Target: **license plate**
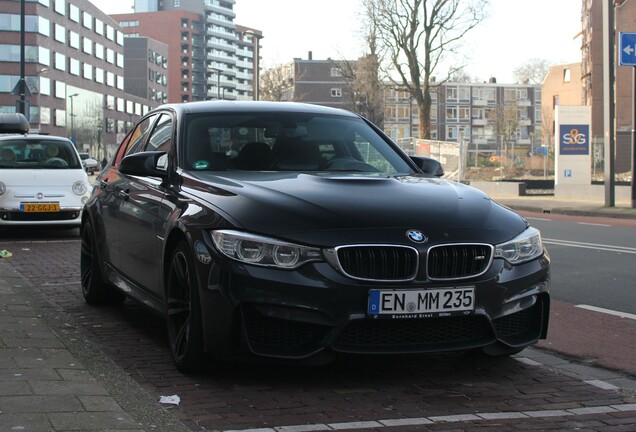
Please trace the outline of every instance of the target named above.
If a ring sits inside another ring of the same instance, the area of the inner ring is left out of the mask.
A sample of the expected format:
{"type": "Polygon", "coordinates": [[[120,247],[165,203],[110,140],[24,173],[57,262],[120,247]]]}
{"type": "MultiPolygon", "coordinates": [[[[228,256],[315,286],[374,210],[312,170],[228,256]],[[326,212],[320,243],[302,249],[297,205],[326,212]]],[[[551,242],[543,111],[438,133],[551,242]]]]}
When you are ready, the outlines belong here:
{"type": "Polygon", "coordinates": [[[60,212],[60,204],[56,202],[54,203],[20,203],[20,211],[25,213],[38,212],[60,212]]]}
{"type": "Polygon", "coordinates": [[[368,314],[375,317],[420,318],[462,314],[469,314],[474,310],[475,304],[474,286],[457,288],[432,289],[428,290],[371,290],[369,293],[368,314]]]}

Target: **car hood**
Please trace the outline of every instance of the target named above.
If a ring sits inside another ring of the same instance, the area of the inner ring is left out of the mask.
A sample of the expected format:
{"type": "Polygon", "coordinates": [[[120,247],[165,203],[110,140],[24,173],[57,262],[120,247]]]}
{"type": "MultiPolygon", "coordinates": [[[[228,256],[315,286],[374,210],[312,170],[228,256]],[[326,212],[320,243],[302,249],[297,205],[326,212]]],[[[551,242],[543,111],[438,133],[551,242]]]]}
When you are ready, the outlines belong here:
{"type": "Polygon", "coordinates": [[[196,173],[184,181],[183,188],[206,201],[233,226],[253,232],[316,244],[331,243],[330,236],[349,242],[396,242],[398,238],[408,244],[405,230],[416,229],[422,231],[431,241],[437,243],[462,241],[496,243],[511,239],[527,227],[525,220],[510,210],[495,203],[484,193],[468,186],[447,180],[413,175],[395,176],[346,175],[293,173],[240,172],[233,171],[223,175],[208,173],[196,173]]]}

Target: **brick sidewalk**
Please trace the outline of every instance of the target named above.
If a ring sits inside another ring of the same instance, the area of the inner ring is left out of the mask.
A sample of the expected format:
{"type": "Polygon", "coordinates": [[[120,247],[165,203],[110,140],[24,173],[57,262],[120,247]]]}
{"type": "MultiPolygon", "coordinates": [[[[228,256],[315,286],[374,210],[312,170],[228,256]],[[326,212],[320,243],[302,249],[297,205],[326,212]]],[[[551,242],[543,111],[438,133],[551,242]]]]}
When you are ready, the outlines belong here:
{"type": "MultiPolygon", "coordinates": [[[[0,430],[41,431],[144,431],[148,430],[169,431],[188,431],[133,381],[89,342],[64,315],[34,295],[30,281],[15,270],[9,261],[0,259],[0,430]]],[[[38,279],[46,278],[49,272],[37,271],[38,279]]]]}

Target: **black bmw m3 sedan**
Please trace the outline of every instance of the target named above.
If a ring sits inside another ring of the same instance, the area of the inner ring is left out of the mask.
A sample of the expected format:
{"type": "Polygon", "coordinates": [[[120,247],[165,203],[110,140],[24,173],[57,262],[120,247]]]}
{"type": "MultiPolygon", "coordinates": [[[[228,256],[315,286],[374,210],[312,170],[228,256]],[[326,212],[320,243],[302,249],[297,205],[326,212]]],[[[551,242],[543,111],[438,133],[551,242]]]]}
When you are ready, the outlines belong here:
{"type": "Polygon", "coordinates": [[[547,336],[551,263],[538,231],[523,218],[474,188],[442,178],[443,170],[436,160],[408,156],[378,128],[358,115],[338,109],[296,103],[215,101],[163,105],[144,116],[122,142],[116,154],[96,179],[81,221],[81,287],[86,302],[93,305],[131,298],[165,317],[172,356],[178,370],[193,371],[202,368],[209,359],[248,355],[300,360],[343,353],[368,354],[399,354],[478,350],[494,355],[511,355],[547,336]]]}

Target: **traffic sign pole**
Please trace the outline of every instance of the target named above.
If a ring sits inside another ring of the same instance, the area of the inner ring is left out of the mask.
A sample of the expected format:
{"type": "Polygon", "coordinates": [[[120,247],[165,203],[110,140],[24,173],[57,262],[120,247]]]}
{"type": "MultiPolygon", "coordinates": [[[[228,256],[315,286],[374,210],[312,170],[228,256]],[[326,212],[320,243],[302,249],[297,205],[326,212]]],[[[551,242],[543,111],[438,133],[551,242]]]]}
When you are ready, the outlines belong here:
{"type": "Polygon", "coordinates": [[[633,106],[633,112],[631,142],[632,151],[631,172],[631,208],[636,208],[636,123],[636,33],[619,32],[619,43],[620,47],[619,56],[619,66],[633,66],[633,86],[632,90],[633,106]]]}
{"type": "Polygon", "coordinates": [[[631,208],[636,208],[636,65],[633,68],[633,86],[632,90],[633,104],[632,108],[633,112],[632,127],[632,132],[631,136],[632,140],[632,153],[631,176],[631,208]]]}

